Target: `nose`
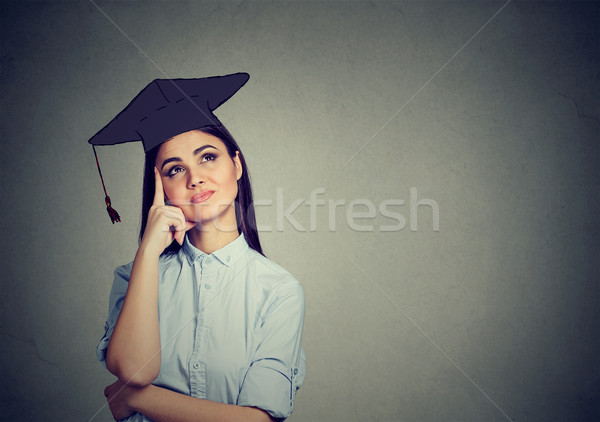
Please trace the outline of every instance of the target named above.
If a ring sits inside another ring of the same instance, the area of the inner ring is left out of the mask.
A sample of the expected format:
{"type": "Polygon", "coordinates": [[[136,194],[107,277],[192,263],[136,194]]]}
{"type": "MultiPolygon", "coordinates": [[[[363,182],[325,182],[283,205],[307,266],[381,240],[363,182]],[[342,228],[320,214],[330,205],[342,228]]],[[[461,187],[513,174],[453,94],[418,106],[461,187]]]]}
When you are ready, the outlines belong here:
{"type": "Polygon", "coordinates": [[[188,176],[188,187],[191,188],[195,188],[203,184],[204,182],[204,177],[199,169],[195,171],[189,171],[188,176]]]}

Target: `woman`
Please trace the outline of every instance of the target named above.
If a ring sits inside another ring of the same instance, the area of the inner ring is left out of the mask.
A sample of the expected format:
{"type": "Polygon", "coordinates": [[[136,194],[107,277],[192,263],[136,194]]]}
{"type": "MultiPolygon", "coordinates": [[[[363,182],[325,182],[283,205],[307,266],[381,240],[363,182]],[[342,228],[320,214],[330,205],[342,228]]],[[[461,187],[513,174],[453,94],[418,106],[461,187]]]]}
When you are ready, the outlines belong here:
{"type": "Polygon", "coordinates": [[[246,73],[215,78],[153,81],[131,104],[89,142],[96,145],[118,143],[134,132],[140,136],[146,150],[141,241],[133,263],[116,268],[104,336],[97,348],[98,357],[118,379],[104,390],[115,420],[144,421],[258,421],[283,420],[291,414],[295,394],[304,379],[305,357],[301,342],[304,313],[304,297],[301,285],[285,270],[262,255],[254,218],[250,181],[243,156],[235,141],[211,112],[247,82],[246,73]]]}

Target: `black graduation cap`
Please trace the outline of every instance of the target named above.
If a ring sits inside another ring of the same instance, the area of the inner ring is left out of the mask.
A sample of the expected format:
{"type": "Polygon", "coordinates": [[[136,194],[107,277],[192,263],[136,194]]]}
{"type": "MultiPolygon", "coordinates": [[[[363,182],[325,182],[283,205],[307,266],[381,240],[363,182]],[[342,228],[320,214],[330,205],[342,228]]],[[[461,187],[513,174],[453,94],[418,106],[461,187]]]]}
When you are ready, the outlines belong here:
{"type": "Polygon", "coordinates": [[[121,221],[118,213],[111,207],[98,162],[95,145],[111,145],[129,142],[141,141],[146,152],[181,133],[211,125],[221,125],[213,111],[235,94],[249,79],[248,73],[236,73],[230,75],[190,79],[156,79],[147,85],[119,114],[88,141],[93,145],[99,172],[106,197],[105,201],[112,222],[121,221]]]}

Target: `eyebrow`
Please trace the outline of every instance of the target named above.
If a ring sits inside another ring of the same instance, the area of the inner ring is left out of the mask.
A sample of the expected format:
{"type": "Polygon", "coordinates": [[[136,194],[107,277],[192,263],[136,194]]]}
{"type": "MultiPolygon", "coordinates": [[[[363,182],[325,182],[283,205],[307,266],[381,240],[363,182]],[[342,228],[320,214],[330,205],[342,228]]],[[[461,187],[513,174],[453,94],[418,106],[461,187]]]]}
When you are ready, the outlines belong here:
{"type": "MultiPolygon", "coordinates": [[[[208,144],[203,146],[202,146],[193,151],[193,155],[195,156],[201,153],[204,149],[208,148],[212,148],[217,150],[219,149],[215,147],[212,145],[208,144]]],[[[161,166],[161,170],[163,169],[165,165],[171,162],[177,162],[182,161],[182,159],[178,157],[172,157],[164,160],[161,166]]]]}

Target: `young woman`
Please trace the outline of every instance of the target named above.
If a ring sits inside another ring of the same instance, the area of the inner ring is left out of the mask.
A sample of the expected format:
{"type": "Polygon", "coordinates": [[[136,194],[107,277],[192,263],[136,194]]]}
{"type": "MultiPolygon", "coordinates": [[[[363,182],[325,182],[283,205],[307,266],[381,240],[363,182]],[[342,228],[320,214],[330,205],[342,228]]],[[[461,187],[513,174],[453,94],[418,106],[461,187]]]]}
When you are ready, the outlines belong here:
{"type": "MultiPolygon", "coordinates": [[[[211,112],[246,82],[247,74],[237,74],[224,77],[198,79],[194,89],[178,80],[156,81],[160,99],[167,102],[166,108],[178,104],[172,115],[159,113],[152,95],[141,94],[110,124],[154,120],[150,126],[125,130],[140,133],[146,150],[141,238],[139,248],[132,263],[117,268],[109,302],[109,312],[104,335],[97,349],[97,356],[118,379],[104,390],[115,420],[142,421],[255,421],[283,420],[290,415],[296,391],[302,385],[305,371],[305,355],[301,343],[304,314],[303,288],[293,276],[263,255],[256,229],[249,176],[243,156],[234,139],[211,112]],[[226,99],[218,101],[205,101],[215,84],[222,84],[224,78],[235,86],[225,89],[226,99]],[[130,115],[143,98],[142,112],[130,115]],[[185,111],[179,105],[188,101],[185,111]]],[[[123,132],[123,127],[100,131],[90,142],[95,145],[111,143],[105,138],[123,132]]],[[[112,143],[123,142],[120,134],[112,143]]]]}

